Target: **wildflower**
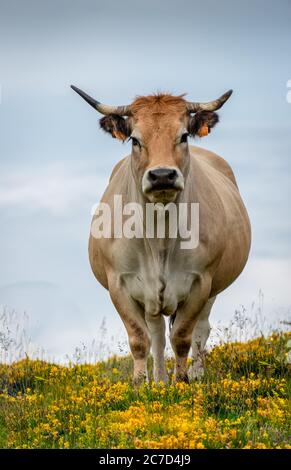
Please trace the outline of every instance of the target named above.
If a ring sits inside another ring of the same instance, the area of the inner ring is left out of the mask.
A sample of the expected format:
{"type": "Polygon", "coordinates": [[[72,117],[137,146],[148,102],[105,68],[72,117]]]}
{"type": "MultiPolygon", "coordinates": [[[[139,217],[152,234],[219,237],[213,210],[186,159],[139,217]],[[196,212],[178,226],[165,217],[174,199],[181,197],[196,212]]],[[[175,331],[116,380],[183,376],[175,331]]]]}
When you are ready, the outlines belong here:
{"type": "MultiPolygon", "coordinates": [[[[65,367],[27,359],[11,365],[0,365],[0,383],[6,384],[0,393],[0,417],[7,431],[6,447],[52,447],[67,448],[71,447],[152,448],[231,448],[235,447],[250,448],[290,448],[287,431],[290,414],[287,398],[287,366],[278,352],[279,348],[285,351],[286,338],[273,334],[273,341],[258,339],[245,344],[228,344],[214,348],[205,358],[207,364],[205,377],[202,381],[189,384],[179,383],[160,383],[146,384],[137,389],[131,386],[121,372],[125,369],[123,362],[128,358],[117,358],[95,365],[82,365],[65,367]],[[281,365],[276,370],[276,374],[266,377],[266,368],[279,360],[281,365]],[[114,375],[118,380],[110,381],[114,375]]],[[[168,359],[167,368],[172,371],[173,363],[168,359]]]]}

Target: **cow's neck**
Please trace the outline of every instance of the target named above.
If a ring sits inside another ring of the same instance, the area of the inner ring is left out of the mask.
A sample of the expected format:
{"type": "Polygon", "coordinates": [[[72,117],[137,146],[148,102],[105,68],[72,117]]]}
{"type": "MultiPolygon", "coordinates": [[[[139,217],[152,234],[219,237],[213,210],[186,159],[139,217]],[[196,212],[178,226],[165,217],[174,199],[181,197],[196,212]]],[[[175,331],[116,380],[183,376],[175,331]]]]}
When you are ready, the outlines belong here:
{"type": "MultiPolygon", "coordinates": [[[[178,245],[182,241],[178,233],[177,238],[171,238],[167,237],[161,238],[153,237],[155,238],[149,238],[145,237],[143,240],[144,247],[147,253],[152,255],[153,259],[154,257],[160,266],[167,264],[167,260],[175,250],[178,245]]],[[[129,164],[128,169],[127,176],[124,181],[125,182],[125,186],[124,203],[136,202],[142,206],[144,215],[143,219],[145,224],[146,205],[150,202],[144,195],[141,190],[139,182],[135,180],[135,178],[131,166],[129,164]],[[135,184],[132,184],[134,180],[135,184]]],[[[179,195],[175,202],[177,205],[180,201],[180,197],[179,195]]],[[[168,229],[166,222],[166,233],[168,229]]]]}

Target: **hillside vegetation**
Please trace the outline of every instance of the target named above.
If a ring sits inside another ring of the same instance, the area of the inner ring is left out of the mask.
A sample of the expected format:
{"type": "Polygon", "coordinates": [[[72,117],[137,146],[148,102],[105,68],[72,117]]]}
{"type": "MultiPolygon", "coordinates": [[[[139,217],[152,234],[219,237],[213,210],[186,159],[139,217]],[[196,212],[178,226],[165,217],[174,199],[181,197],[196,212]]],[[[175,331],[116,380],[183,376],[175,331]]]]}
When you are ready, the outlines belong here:
{"type": "MultiPolygon", "coordinates": [[[[0,365],[0,447],[14,448],[219,448],[290,448],[290,384],[288,373],[288,350],[291,334],[275,334],[267,338],[261,337],[246,343],[231,343],[216,347],[205,356],[206,373],[203,379],[189,384],[180,383],[158,384],[150,383],[137,388],[130,383],[132,363],[129,357],[121,358],[115,357],[95,365],[72,365],[67,367],[36,360],[25,359],[10,365],[0,365]]],[[[173,362],[170,358],[167,362],[169,373],[173,374],[173,362]]]]}

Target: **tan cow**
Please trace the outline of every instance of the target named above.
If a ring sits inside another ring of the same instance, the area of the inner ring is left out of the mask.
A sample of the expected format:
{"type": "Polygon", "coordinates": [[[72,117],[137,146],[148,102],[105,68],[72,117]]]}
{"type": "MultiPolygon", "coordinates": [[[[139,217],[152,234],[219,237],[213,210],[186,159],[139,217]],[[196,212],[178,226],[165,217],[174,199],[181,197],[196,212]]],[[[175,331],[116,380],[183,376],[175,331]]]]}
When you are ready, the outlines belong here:
{"type": "Polygon", "coordinates": [[[114,107],[99,103],[77,88],[71,87],[92,106],[105,116],[99,121],[102,128],[116,138],[123,140],[130,138],[132,142],[132,152],[116,165],[102,200],[113,208],[114,195],[121,195],[123,203],[136,202],[144,208],[146,204],[159,202],[165,206],[173,202],[178,208],[181,203],[199,203],[199,245],[191,250],[181,248],[181,237],[171,238],[167,235],[163,238],[129,238],[96,238],[91,234],[89,244],[89,254],[92,270],[98,281],[107,289],[128,333],[129,343],[134,362],[134,379],[137,383],[147,377],[147,360],[151,347],[154,361],[154,380],[167,381],[167,374],[164,361],[165,335],[165,316],[169,316],[172,324],[170,338],[176,361],[175,374],[176,380],[188,381],[188,377],[197,378],[203,374],[201,354],[210,332],[208,317],[216,295],[225,289],[239,276],[248,258],[251,235],[249,219],[232,171],[227,162],[212,152],[188,144],[188,137],[205,136],[218,121],[218,116],[214,111],[220,108],[231,94],[231,90],[217,100],[206,103],[187,102],[184,97],[161,94],[136,98],[131,105],[114,107]],[[193,362],[188,375],[187,360],[191,345],[193,362]]]}

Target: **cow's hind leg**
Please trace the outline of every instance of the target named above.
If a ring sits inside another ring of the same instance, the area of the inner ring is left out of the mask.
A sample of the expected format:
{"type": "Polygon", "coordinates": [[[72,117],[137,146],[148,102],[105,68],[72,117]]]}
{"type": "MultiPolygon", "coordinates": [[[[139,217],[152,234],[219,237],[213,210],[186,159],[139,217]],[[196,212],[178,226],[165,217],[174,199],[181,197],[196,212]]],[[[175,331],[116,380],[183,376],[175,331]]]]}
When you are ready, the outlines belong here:
{"type": "Polygon", "coordinates": [[[168,379],[165,364],[164,355],[164,351],[166,343],[165,334],[165,320],[162,314],[152,316],[146,316],[146,322],[151,335],[152,351],[153,358],[154,364],[154,369],[153,373],[155,382],[167,382],[168,379]]]}
{"type": "Polygon", "coordinates": [[[197,322],[194,327],[191,344],[192,348],[192,358],[193,362],[189,369],[189,379],[197,379],[201,378],[204,374],[203,359],[203,354],[206,343],[210,333],[209,314],[210,316],[211,309],[215,300],[215,296],[214,298],[209,299],[201,311],[198,316],[197,322]]]}

